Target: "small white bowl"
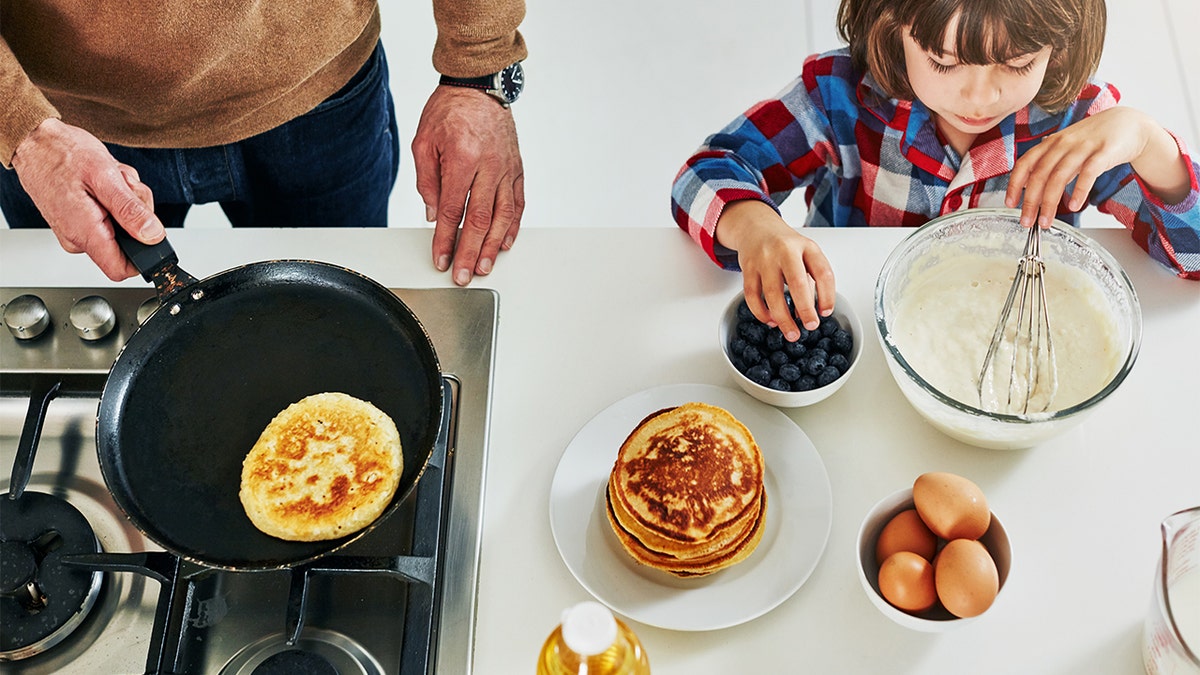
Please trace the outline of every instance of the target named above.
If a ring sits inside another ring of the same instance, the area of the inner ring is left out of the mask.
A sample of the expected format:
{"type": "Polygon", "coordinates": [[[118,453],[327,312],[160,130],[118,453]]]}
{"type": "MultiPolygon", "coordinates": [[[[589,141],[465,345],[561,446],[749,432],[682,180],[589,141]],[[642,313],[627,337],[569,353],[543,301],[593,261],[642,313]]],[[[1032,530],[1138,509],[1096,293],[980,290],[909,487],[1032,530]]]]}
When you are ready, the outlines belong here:
{"type": "Polygon", "coordinates": [[[988,610],[976,617],[962,618],[954,616],[939,605],[933,609],[918,615],[907,613],[891,605],[881,594],[878,584],[879,566],[875,559],[876,542],[884,526],[897,514],[914,506],[912,488],[907,488],[896,492],[877,503],[867,514],[860,527],[857,538],[858,577],[865,593],[874,605],[886,616],[901,626],[923,632],[943,632],[976,620],[991,611],[1003,592],[1011,566],[1012,554],[1011,545],[1006,530],[993,511],[989,528],[979,540],[989,552],[995,562],[999,579],[999,589],[996,600],[988,610]]]}
{"type": "Polygon", "coordinates": [[[729,349],[730,338],[737,326],[737,309],[744,299],[744,293],[739,292],[729,303],[721,316],[718,329],[718,338],[724,362],[736,382],[744,391],[760,401],[776,407],[791,408],[811,405],[826,399],[841,388],[852,374],[860,358],[865,337],[858,317],[849,301],[841,293],[836,294],[833,316],[840,326],[851,334],[854,343],[848,357],[849,366],[841,376],[827,385],[804,391],[781,391],[758,384],[739,371],[730,358],[729,349]]]}

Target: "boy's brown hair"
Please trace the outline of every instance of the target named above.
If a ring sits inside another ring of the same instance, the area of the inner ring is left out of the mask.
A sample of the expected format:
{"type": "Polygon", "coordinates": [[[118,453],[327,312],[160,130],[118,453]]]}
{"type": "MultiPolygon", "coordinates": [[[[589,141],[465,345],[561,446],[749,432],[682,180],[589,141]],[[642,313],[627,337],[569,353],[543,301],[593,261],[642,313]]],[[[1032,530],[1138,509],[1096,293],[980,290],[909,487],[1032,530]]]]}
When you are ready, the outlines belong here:
{"type": "Polygon", "coordinates": [[[837,14],[838,32],[849,45],[853,64],[860,71],[869,72],[892,97],[909,100],[914,97],[906,72],[901,31],[906,30],[925,51],[942,56],[946,28],[957,13],[959,20],[953,41],[958,63],[981,65],[999,63],[1049,47],[1053,48],[1045,79],[1033,102],[1050,112],[1062,111],[1076,98],[1098,66],[1104,41],[1106,14],[1105,0],[842,0],[837,14]]]}

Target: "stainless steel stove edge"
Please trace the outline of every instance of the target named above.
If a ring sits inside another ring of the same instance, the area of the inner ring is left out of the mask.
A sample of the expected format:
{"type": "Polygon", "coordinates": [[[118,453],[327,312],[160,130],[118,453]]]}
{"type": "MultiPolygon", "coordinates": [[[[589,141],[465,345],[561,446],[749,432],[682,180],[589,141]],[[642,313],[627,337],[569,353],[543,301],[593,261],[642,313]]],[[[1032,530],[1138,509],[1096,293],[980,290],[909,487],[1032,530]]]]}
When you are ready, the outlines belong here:
{"type": "Polygon", "coordinates": [[[454,442],[455,464],[444,563],[443,592],[435,671],[438,675],[475,672],[474,652],[485,489],[491,422],[491,411],[499,317],[499,293],[490,289],[436,289],[411,297],[402,289],[393,289],[421,320],[434,343],[443,372],[460,382],[458,421],[454,442]],[[463,315],[474,318],[467,330],[449,329],[463,315]],[[424,305],[425,298],[437,302],[441,310],[424,305]],[[459,339],[449,338],[453,331],[459,339]]]}

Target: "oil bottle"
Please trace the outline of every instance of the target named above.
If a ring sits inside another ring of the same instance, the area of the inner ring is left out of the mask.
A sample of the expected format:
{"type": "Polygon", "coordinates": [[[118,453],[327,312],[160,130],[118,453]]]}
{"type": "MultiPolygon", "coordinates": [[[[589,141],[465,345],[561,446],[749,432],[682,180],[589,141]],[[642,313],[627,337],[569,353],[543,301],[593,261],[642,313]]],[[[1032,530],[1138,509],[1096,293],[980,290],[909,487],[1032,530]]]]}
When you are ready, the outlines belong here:
{"type": "Polygon", "coordinates": [[[582,673],[589,675],[651,675],[648,659],[637,636],[626,624],[615,617],[607,607],[595,601],[585,601],[568,608],[563,613],[560,625],[546,639],[538,659],[536,675],[576,675],[582,673]]]}

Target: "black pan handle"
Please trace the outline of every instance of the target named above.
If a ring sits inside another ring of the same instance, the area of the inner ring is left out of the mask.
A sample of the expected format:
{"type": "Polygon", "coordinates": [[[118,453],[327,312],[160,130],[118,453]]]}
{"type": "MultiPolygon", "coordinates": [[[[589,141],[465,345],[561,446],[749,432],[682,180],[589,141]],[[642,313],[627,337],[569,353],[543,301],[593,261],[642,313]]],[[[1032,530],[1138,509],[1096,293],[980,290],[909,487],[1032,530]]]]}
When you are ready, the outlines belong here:
{"type": "Polygon", "coordinates": [[[197,279],[178,267],[178,258],[172,246],[165,237],[159,243],[151,245],[144,244],[136,240],[120,226],[113,226],[115,238],[122,251],[136,267],[145,280],[154,284],[160,304],[165,302],[167,298],[183,288],[196,283],[197,279]]]}

